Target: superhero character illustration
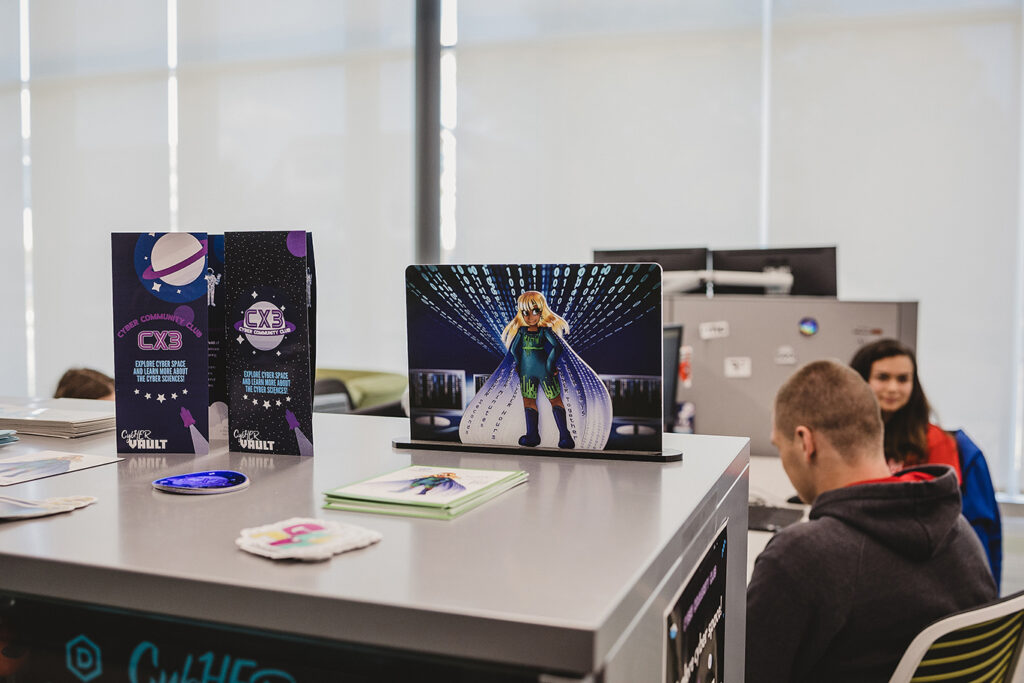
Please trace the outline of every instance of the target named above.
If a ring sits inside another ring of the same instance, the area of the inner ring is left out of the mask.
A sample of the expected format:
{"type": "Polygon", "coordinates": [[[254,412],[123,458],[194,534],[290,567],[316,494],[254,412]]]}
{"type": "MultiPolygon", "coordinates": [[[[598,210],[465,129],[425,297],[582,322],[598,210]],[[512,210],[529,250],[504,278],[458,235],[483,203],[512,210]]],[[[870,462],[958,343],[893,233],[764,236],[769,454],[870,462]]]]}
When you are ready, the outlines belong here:
{"type": "Polygon", "coordinates": [[[558,376],[557,361],[562,351],[556,338],[565,334],[569,330],[566,321],[550,309],[542,293],[535,291],[526,291],[518,297],[516,315],[503,331],[502,340],[516,361],[526,420],[526,433],[518,439],[521,446],[536,447],[541,441],[538,428],[539,416],[537,404],[538,388],[542,389],[550,404],[559,434],[558,447],[565,449],[575,448],[575,442],[568,429],[564,404],[561,398],[561,386],[558,376]]]}
{"type": "Polygon", "coordinates": [[[599,450],[607,443],[611,427],[612,405],[608,391],[595,372],[573,351],[564,338],[569,332],[569,323],[551,309],[542,292],[531,290],[518,295],[516,313],[500,335],[507,352],[503,360],[468,405],[460,426],[460,437],[463,443],[498,443],[531,447],[581,448],[599,450]],[[516,395],[520,396],[525,425],[510,415],[516,395]],[[541,404],[546,402],[550,407],[549,411],[542,410],[541,404]],[[518,426],[519,434],[511,433],[518,426]]]}
{"type": "Polygon", "coordinates": [[[409,481],[408,485],[401,489],[402,491],[420,488],[419,495],[424,495],[433,490],[458,492],[466,489],[464,486],[456,481],[457,475],[451,472],[442,472],[414,479],[409,481]]]}

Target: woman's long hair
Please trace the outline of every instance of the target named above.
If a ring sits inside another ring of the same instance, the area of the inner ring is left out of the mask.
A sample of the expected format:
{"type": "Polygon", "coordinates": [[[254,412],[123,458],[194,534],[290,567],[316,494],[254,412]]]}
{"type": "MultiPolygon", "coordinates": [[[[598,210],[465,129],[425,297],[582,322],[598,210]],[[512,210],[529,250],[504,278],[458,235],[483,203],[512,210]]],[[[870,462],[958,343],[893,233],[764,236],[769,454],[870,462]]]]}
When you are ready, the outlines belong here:
{"type": "Polygon", "coordinates": [[[930,407],[918,377],[918,368],[915,354],[910,348],[893,339],[883,339],[861,347],[849,363],[866,381],[870,380],[872,366],[876,361],[892,357],[907,356],[913,365],[913,386],[907,404],[893,413],[885,420],[884,437],[884,447],[887,460],[910,466],[926,462],[929,454],[927,437],[930,413],[930,407]]]}
{"type": "Polygon", "coordinates": [[[517,313],[504,329],[501,338],[506,347],[510,347],[520,327],[527,325],[523,312],[536,308],[542,312],[538,327],[550,327],[555,334],[562,336],[569,332],[569,326],[565,320],[550,309],[543,294],[537,291],[525,291],[517,298],[517,313]]]}

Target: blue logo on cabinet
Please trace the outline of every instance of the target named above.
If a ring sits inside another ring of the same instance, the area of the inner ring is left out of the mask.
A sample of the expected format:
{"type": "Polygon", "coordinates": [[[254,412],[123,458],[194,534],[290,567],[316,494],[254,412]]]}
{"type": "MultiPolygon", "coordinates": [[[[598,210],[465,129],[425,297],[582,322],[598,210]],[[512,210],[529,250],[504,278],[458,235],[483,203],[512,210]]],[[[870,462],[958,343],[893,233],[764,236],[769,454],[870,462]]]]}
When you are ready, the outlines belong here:
{"type": "Polygon", "coordinates": [[[87,683],[102,674],[102,668],[101,653],[98,647],[88,638],[84,635],[80,635],[67,642],[66,648],[66,665],[69,671],[77,677],[83,683],[87,683]]]}

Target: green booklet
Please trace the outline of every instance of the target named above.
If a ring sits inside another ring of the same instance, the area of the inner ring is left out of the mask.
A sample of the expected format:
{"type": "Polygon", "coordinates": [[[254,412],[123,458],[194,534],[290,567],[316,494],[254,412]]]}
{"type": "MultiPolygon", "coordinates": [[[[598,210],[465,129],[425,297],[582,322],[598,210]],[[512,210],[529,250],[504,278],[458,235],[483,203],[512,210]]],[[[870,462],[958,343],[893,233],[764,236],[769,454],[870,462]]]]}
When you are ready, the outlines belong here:
{"type": "Polygon", "coordinates": [[[525,471],[505,471],[413,465],[393,472],[327,491],[324,508],[330,509],[442,519],[451,519],[485,502],[528,479],[525,471]]]}

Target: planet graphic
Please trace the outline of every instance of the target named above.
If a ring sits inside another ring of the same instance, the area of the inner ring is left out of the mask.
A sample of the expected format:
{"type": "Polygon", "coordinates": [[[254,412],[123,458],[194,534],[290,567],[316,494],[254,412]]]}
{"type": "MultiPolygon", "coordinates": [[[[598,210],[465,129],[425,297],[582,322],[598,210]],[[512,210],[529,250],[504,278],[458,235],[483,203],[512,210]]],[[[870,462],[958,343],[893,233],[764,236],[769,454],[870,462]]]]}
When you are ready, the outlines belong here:
{"type": "Polygon", "coordinates": [[[192,308],[186,305],[182,305],[175,309],[174,314],[189,323],[193,323],[195,318],[195,314],[192,308]]]}
{"type": "Polygon", "coordinates": [[[190,284],[205,273],[207,248],[207,240],[200,240],[188,233],[166,233],[157,240],[152,249],[150,263],[143,273],[143,278],[147,280],[159,279],[171,286],[180,287],[190,284]]]}
{"type": "Polygon", "coordinates": [[[287,236],[286,243],[288,249],[291,254],[297,257],[305,257],[307,244],[306,235],[306,231],[290,231],[287,236]]]}
{"type": "Polygon", "coordinates": [[[252,346],[259,350],[265,351],[274,349],[281,343],[285,336],[296,329],[295,325],[285,320],[283,311],[274,304],[267,301],[259,301],[254,303],[244,312],[242,320],[235,323],[233,328],[243,333],[252,346]]]}

